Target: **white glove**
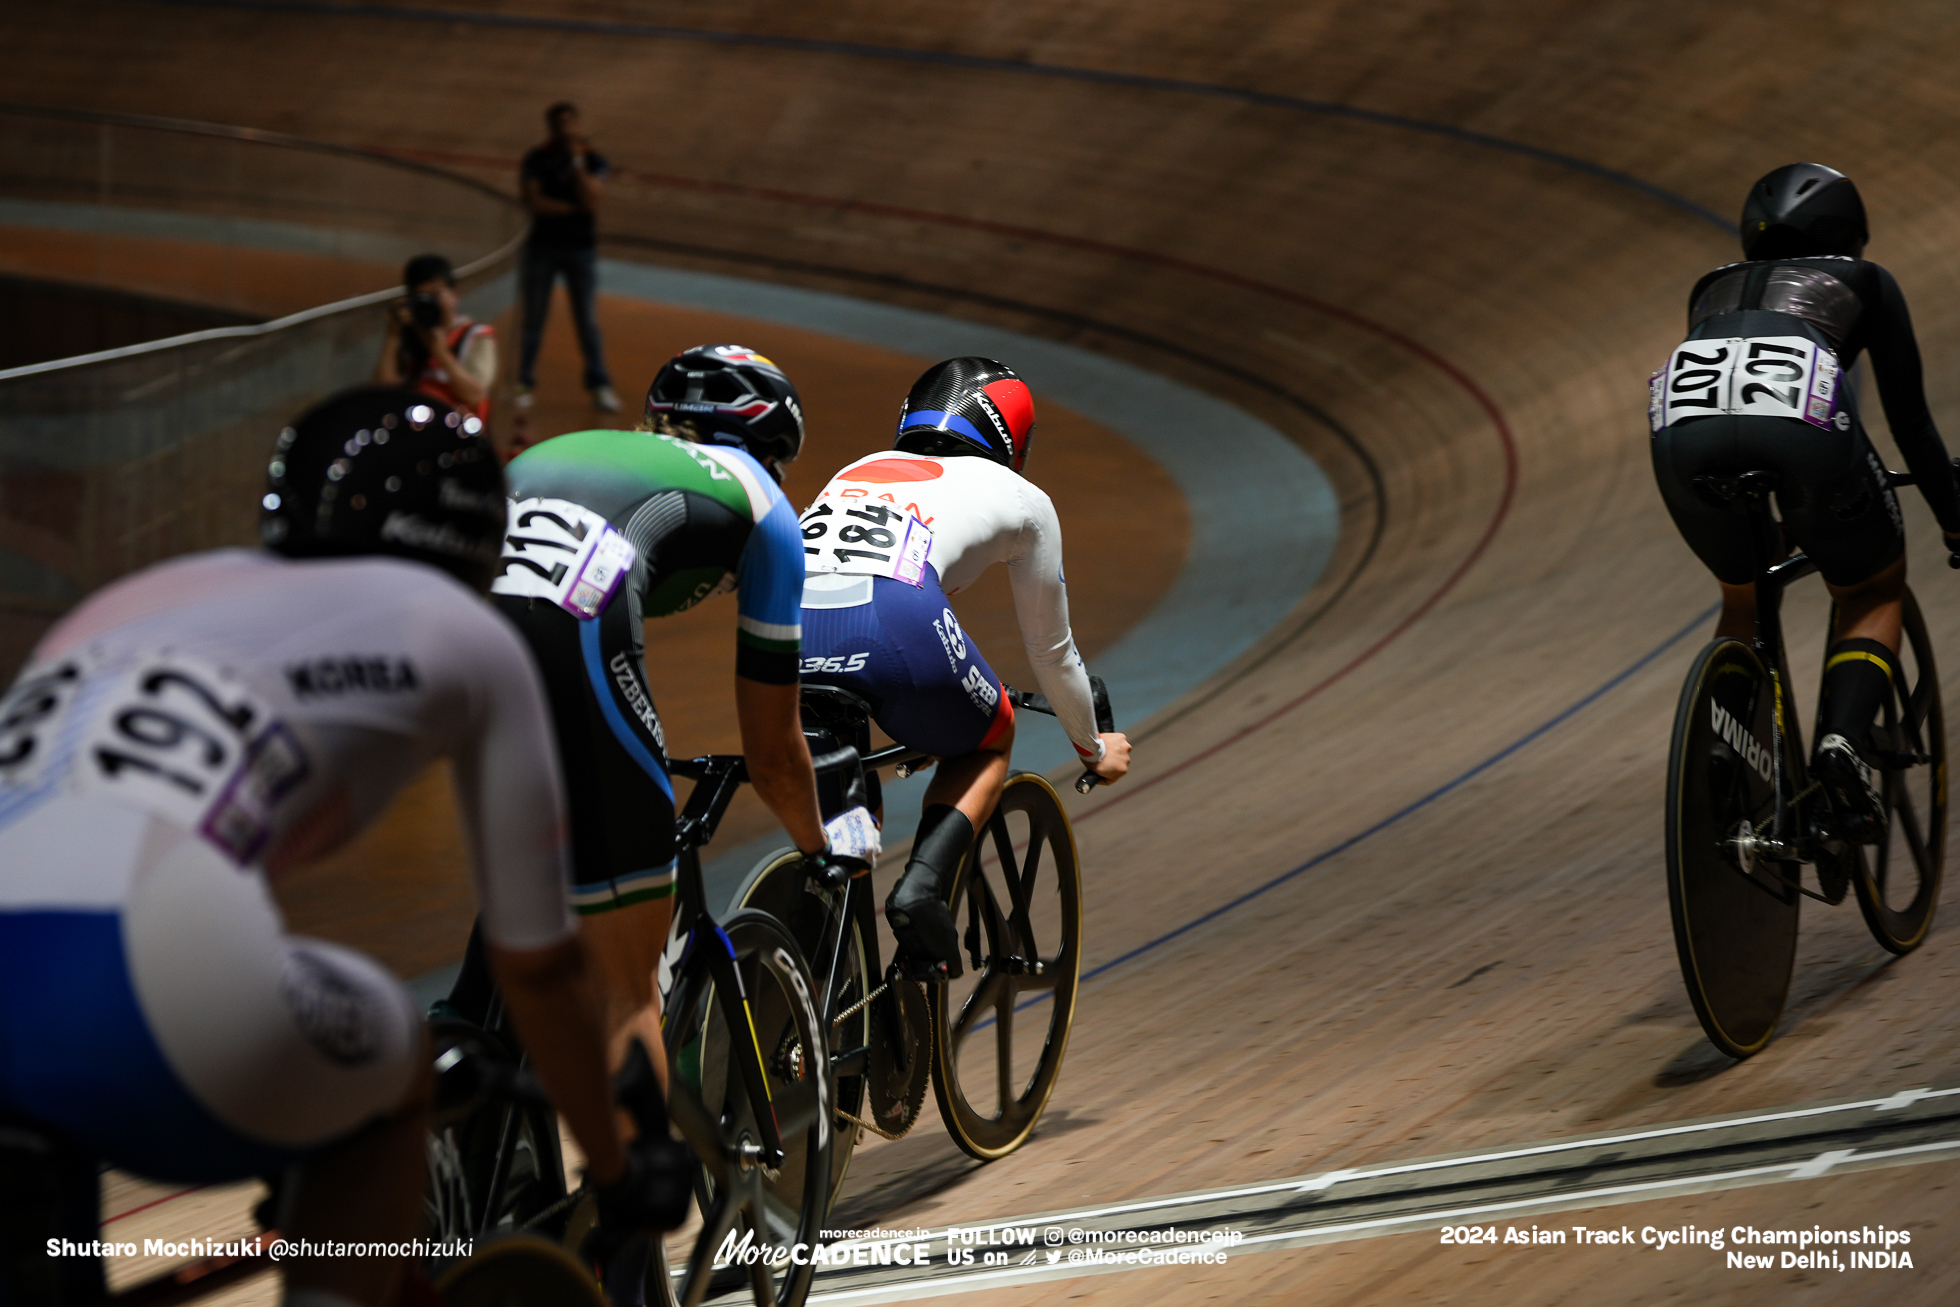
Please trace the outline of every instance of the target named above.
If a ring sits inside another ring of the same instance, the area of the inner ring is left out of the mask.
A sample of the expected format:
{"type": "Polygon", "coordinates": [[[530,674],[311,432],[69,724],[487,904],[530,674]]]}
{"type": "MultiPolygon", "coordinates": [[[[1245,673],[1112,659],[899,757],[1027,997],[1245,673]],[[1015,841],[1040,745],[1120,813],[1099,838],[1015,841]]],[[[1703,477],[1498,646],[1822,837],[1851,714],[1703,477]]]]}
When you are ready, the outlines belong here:
{"type": "Polygon", "coordinates": [[[867,870],[874,867],[882,850],[880,829],[866,807],[860,805],[849,809],[825,824],[824,828],[828,843],[827,853],[831,858],[848,863],[860,864],[867,870]]]}

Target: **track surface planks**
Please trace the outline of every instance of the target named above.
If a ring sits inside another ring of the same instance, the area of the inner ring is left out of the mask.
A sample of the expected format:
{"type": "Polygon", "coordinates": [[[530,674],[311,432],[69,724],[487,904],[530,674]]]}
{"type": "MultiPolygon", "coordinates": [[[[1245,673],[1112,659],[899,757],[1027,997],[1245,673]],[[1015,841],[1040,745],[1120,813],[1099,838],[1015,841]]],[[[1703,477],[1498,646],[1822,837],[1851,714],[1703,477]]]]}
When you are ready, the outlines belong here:
{"type": "MultiPolygon", "coordinates": [[[[606,218],[621,253],[962,313],[1104,349],[1242,402],[1308,446],[1343,493],[1352,529],[1325,585],[1260,652],[1147,732],[1136,779],[1178,772],[1133,801],[1080,800],[1091,965],[1116,959],[1400,813],[1583,701],[1696,618],[1714,591],[1665,520],[1646,465],[1642,382],[1678,338],[1692,278],[1733,256],[1733,239],[1687,209],[1602,175],[1464,137],[1477,132],[1635,176],[1725,216],[1768,167],[1806,156],[1853,170],[1867,194],[1882,260],[1912,297],[1938,416],[1959,431],[1954,81],[1960,19],[1931,1],[1863,6],[1527,1],[1502,14],[1468,4],[1081,3],[957,10],[922,3],[666,6],[513,0],[495,13],[680,23],[1044,64],[1044,73],[819,50],[254,7],[114,3],[0,17],[15,96],[216,119],[472,161],[510,159],[532,142],[543,103],[574,95],[596,140],[624,167],[606,218]],[[1157,83],[1055,75],[1062,67],[1271,92],[1441,125],[1428,131],[1157,83]],[[1304,401],[1352,431],[1381,478],[1309,414],[1304,401]]],[[[1960,1081],[1954,921],[1909,960],[1887,962],[1849,907],[1807,912],[1793,1004],[1778,1042],[1751,1063],[1732,1067],[1702,1040],[1676,977],[1660,871],[1661,770],[1676,688],[1699,635],[1688,636],[1545,733],[1334,857],[1089,983],[1049,1125],[1021,1156],[981,1169],[960,1159],[933,1123],[862,1154],[845,1214],[894,1226],[1003,1217],[1960,1081]]],[[[1673,1295],[1730,1302],[1950,1302],[1957,1278],[1950,1252],[1903,1273],[1743,1275],[1706,1260],[1597,1249],[1521,1259],[1438,1245],[1432,1232],[1235,1258],[1224,1270],[1142,1272],[979,1294],[987,1302],[1645,1303],[1673,1295]]],[[[1944,1248],[1957,1205],[1950,1162],[1646,1204],[1638,1223],[1885,1221],[1944,1248]]],[[[1960,632],[1954,577],[1922,563],[1919,589],[1942,649],[1960,632]]],[[[1822,634],[1815,587],[1792,597],[1790,631],[1799,648],[1822,634]]],[[[1929,516],[1907,501],[1916,558],[1932,558],[1929,516]]]]}

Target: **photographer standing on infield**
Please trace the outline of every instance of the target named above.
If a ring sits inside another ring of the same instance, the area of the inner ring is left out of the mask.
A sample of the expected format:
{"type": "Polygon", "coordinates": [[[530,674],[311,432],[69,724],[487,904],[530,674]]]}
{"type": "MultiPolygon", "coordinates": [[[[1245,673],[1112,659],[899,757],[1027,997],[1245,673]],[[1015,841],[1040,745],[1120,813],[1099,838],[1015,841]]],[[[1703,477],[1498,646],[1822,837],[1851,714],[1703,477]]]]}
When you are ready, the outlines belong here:
{"type": "Polygon", "coordinates": [[[580,132],[579,110],[569,102],[558,102],[545,111],[550,139],[524,156],[520,171],[522,200],[534,217],[522,259],[523,330],[516,407],[529,409],[537,359],[554,283],[563,275],[584,360],[584,381],[596,410],[612,414],[621,408],[607,372],[596,314],[596,210],[609,167],[603,156],[592,150],[580,132]]]}
{"type": "Polygon", "coordinates": [[[452,263],[439,254],[421,254],[407,261],[402,279],[408,295],[391,306],[383,349],[374,373],[375,382],[386,385],[406,385],[486,422],[498,363],[494,328],[459,313],[452,263]]]}

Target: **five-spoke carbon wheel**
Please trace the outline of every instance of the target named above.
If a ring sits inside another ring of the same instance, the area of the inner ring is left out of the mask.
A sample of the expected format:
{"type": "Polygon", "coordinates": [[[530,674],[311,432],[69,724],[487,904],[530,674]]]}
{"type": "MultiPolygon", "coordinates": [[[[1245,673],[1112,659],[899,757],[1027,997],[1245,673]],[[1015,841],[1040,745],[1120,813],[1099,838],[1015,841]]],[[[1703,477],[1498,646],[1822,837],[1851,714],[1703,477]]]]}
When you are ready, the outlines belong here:
{"type": "Polygon", "coordinates": [[[1010,776],[997,810],[956,876],[949,901],[962,935],[967,970],[960,979],[930,987],[934,1010],[933,1085],[942,1116],[955,1142],[971,1156],[988,1161],[1013,1151],[1029,1138],[1053,1090],[1066,1050],[1081,969],[1081,881],[1073,836],[1056,792],[1042,776],[1024,772],[1010,776]]]}
{"type": "Polygon", "coordinates": [[[690,964],[673,986],[664,1023],[670,1076],[696,1093],[703,1108],[716,1117],[725,1148],[720,1158],[707,1158],[697,1196],[700,1229],[681,1275],[674,1275],[677,1244],[656,1240],[647,1276],[646,1301],[659,1307],[696,1307],[711,1294],[719,1301],[755,1302],[760,1307],[798,1307],[808,1294],[814,1269],[791,1260],[792,1248],[817,1244],[829,1197],[833,1132],[826,1040],[807,969],[792,936],[768,914],[743,910],[723,921],[747,998],[767,1083],[767,1100],[753,1099],[730,1055],[750,1033],[734,1025],[741,1011],[716,992],[707,967],[690,964]],[[773,1110],[787,1154],[780,1169],[761,1162],[759,1118],[773,1110]],[[729,1239],[758,1250],[716,1270],[716,1256],[729,1239]]]}
{"type": "Polygon", "coordinates": [[[1889,951],[1902,954],[1917,948],[1930,930],[1942,880],[1947,810],[1944,725],[1937,671],[1932,648],[1917,602],[1909,590],[1904,597],[1904,638],[1900,652],[1902,686],[1886,702],[1873,740],[1889,757],[1881,782],[1887,810],[1887,836],[1875,846],[1864,848],[1853,883],[1863,915],[1875,939],[1889,951]]]}
{"type": "Polygon", "coordinates": [[[1737,1059],[1759,1052],[1773,1036],[1789,990],[1798,932],[1798,865],[1756,857],[1751,840],[1767,830],[1775,808],[1772,789],[1775,685],[1759,658],[1744,643],[1723,639],[1709,644],[1696,659],[1680,697],[1670,752],[1666,820],[1667,879],[1674,931],[1683,978],[1703,1030],[1716,1046],[1737,1059]]]}

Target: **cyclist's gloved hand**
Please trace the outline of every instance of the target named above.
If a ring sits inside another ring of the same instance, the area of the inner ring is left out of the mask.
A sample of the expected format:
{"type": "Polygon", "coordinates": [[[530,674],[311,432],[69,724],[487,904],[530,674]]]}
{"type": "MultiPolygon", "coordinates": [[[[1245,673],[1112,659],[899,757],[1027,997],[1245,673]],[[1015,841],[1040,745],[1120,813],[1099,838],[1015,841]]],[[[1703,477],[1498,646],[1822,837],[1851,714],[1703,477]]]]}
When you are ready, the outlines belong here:
{"type": "Polygon", "coordinates": [[[633,1115],[640,1134],[625,1147],[625,1172],[609,1185],[594,1185],[598,1222],[584,1249],[589,1260],[606,1267],[635,1236],[678,1228],[686,1218],[699,1164],[689,1146],[669,1134],[667,1108],[644,1046],[636,1039],[615,1082],[616,1097],[633,1115]]]}
{"type": "Polygon", "coordinates": [[[866,807],[856,805],[824,824],[828,845],[827,854],[830,859],[849,868],[854,875],[873,868],[882,849],[880,829],[866,807]]]}

